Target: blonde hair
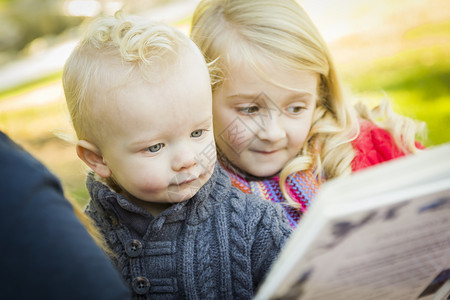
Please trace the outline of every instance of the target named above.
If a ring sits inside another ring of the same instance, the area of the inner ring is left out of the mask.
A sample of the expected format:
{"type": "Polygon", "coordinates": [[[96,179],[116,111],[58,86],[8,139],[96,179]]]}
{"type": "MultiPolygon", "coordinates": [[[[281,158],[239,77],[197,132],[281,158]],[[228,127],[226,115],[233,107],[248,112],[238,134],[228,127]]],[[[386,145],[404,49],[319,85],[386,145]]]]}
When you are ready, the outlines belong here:
{"type": "MultiPolygon", "coordinates": [[[[132,16],[126,16],[120,11],[113,16],[99,18],[90,24],[84,36],[73,51],[64,66],[62,79],[65,96],[72,122],[78,139],[98,140],[100,133],[93,129],[97,127],[96,118],[101,118],[100,113],[92,107],[98,99],[109,100],[102,96],[120,86],[127,84],[127,80],[132,80],[139,76],[144,80],[157,82],[169,73],[179,61],[179,55],[184,48],[189,47],[197,49],[194,43],[185,35],[173,27],[163,24],[150,21],[142,17],[132,16]]],[[[99,103],[104,107],[108,107],[109,103],[99,103]]]]}
{"type": "Polygon", "coordinates": [[[81,207],[71,198],[65,195],[68,200],[71,204],[75,215],[79,221],[85,228],[96,244],[98,246],[103,250],[105,254],[112,258],[115,258],[115,254],[107,244],[99,230],[92,219],[88,215],[84,213],[81,207]]]}
{"type": "Polygon", "coordinates": [[[311,71],[319,75],[318,99],[310,132],[299,154],[284,167],[280,176],[280,186],[286,198],[293,207],[298,205],[287,195],[284,184],[288,175],[295,172],[313,168],[320,181],[352,173],[351,163],[356,155],[351,142],[359,135],[359,118],[364,118],[375,122],[392,133],[401,149],[410,154],[417,150],[414,143],[416,128],[412,120],[395,114],[385,103],[375,111],[376,115],[361,104],[355,109],[344,95],[331,55],[325,42],[307,14],[295,0],[203,0],[198,5],[193,16],[190,36],[202,51],[209,65],[213,91],[219,87],[227,75],[227,68],[232,63],[248,62],[252,68],[262,76],[275,84],[279,84],[270,79],[269,74],[264,74],[261,66],[266,62],[272,62],[291,70],[311,71]]]}

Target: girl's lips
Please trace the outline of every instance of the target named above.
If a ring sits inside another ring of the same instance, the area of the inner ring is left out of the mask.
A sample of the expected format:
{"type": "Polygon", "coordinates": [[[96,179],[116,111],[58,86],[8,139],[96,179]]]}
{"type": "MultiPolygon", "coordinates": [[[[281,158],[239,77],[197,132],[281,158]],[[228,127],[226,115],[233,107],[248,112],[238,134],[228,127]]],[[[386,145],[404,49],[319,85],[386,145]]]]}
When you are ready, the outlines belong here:
{"type": "Polygon", "coordinates": [[[272,154],[277,152],[280,150],[273,150],[269,151],[265,150],[250,150],[253,152],[261,154],[272,154]]]}

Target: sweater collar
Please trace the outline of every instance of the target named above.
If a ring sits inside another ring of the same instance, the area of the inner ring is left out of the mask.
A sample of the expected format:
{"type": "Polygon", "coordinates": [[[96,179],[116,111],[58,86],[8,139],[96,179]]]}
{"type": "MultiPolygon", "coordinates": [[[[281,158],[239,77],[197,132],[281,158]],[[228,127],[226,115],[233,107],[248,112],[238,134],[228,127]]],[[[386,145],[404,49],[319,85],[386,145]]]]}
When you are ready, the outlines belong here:
{"type": "Polygon", "coordinates": [[[199,191],[192,198],[176,204],[167,209],[155,218],[144,209],[128,201],[123,195],[119,194],[112,190],[106,185],[96,179],[93,173],[90,173],[87,178],[86,184],[95,207],[100,212],[114,211],[117,216],[120,223],[133,227],[137,226],[142,228],[135,228],[137,232],[142,232],[144,223],[150,222],[150,226],[161,228],[166,223],[176,222],[184,220],[191,225],[196,225],[206,220],[212,212],[212,207],[219,202],[223,201],[231,187],[231,183],[227,173],[216,163],[212,176],[199,191]]]}

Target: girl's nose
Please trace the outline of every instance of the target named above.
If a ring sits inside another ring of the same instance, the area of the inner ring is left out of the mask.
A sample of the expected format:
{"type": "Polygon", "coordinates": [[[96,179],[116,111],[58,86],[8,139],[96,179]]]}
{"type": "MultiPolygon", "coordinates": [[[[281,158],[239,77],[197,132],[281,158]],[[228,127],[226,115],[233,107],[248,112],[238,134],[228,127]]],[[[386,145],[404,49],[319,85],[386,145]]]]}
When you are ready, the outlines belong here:
{"type": "Polygon", "coordinates": [[[273,116],[268,116],[261,125],[258,130],[257,135],[259,139],[273,143],[277,142],[285,138],[286,137],[286,133],[284,127],[281,123],[279,116],[277,116],[271,115],[273,116]]]}

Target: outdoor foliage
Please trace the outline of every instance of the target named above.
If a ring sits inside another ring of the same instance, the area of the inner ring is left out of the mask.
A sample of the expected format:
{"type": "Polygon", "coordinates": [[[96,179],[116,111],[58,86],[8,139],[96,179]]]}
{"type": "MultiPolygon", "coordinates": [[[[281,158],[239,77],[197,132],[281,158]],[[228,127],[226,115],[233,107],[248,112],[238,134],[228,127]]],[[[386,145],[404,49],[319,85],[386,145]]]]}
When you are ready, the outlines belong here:
{"type": "Polygon", "coordinates": [[[346,81],[356,92],[360,92],[362,97],[374,100],[386,96],[391,99],[396,112],[426,122],[428,130],[428,138],[424,143],[429,146],[450,142],[450,37],[450,22],[422,25],[408,32],[403,38],[413,40],[417,46],[413,48],[404,50],[392,56],[380,58],[367,64],[350,68],[346,66],[345,77],[346,81]],[[444,37],[444,43],[436,44],[428,44],[423,41],[435,38],[442,40],[438,37],[444,37]]]}
{"type": "MultiPolygon", "coordinates": [[[[38,1],[32,0],[20,0],[8,1],[4,0],[0,2],[0,51],[2,60],[7,61],[16,57],[28,45],[34,40],[40,37],[52,37],[56,40],[58,35],[67,29],[80,24],[83,18],[79,17],[69,16],[63,14],[63,6],[64,0],[42,0],[38,1]]],[[[47,44],[51,39],[47,38],[46,40],[47,44]]]]}
{"type": "MultiPolygon", "coordinates": [[[[343,43],[350,54],[350,59],[345,62],[337,61],[344,83],[362,98],[374,103],[382,97],[388,96],[392,101],[395,111],[427,123],[428,129],[428,138],[424,143],[429,147],[450,141],[450,21],[429,24],[420,24],[403,35],[400,42],[409,45],[390,55],[380,55],[376,58],[357,61],[356,57],[362,50],[358,46],[343,43]]],[[[61,86],[60,72],[34,82],[25,84],[13,90],[0,91],[0,128],[39,159],[61,178],[68,196],[73,197],[81,206],[88,202],[88,195],[84,184],[86,169],[76,155],[74,145],[60,137],[61,133],[72,134],[62,93],[57,101],[11,108],[10,104],[26,96],[34,100],[42,100],[43,95],[34,95],[33,92],[61,86]]],[[[0,0],[0,13],[4,12],[5,5],[18,5],[19,1],[28,4],[27,0],[14,1],[0,0]]],[[[44,6],[59,2],[59,0],[38,2],[44,6]]],[[[383,45],[384,40],[377,40],[377,44],[371,44],[369,48],[383,45]]],[[[54,9],[49,7],[46,13],[48,17],[54,9]]],[[[30,18],[43,17],[39,13],[30,18]]],[[[1,17],[2,29],[6,21],[1,17]]],[[[24,22],[23,26],[32,26],[31,23],[24,22]]],[[[0,36],[0,47],[3,47],[2,41],[0,36]]]]}

